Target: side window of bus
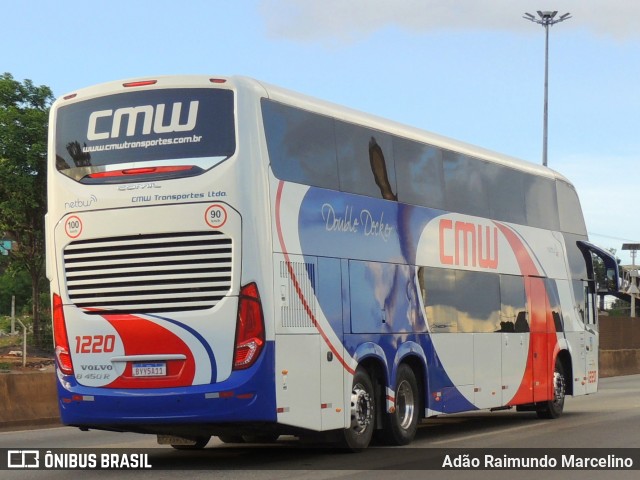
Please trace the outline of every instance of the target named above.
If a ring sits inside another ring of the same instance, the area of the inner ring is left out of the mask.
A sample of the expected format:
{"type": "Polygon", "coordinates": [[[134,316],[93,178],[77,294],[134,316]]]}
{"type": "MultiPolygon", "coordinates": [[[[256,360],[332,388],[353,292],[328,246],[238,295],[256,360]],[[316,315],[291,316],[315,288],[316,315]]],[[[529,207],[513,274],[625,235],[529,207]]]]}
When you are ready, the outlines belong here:
{"type": "Polygon", "coordinates": [[[500,289],[499,276],[493,273],[459,270],[455,270],[455,289],[456,295],[455,299],[458,316],[458,332],[475,333],[487,333],[496,331],[500,329],[500,289]]]}
{"type": "Polygon", "coordinates": [[[440,209],[445,209],[443,182],[442,150],[435,147],[406,139],[394,137],[393,142],[393,150],[398,181],[398,194],[400,202],[440,209]]]}
{"type": "Polygon", "coordinates": [[[511,332],[520,333],[529,332],[529,325],[527,315],[525,287],[523,277],[508,275],[500,275],[500,295],[501,305],[500,332],[511,332]]]}
{"type": "Polygon", "coordinates": [[[339,170],[340,190],[389,200],[397,200],[396,173],[394,163],[391,136],[382,132],[340,121],[335,121],[335,129],[337,153],[339,170]]]}
{"type": "Polygon", "coordinates": [[[425,307],[428,324],[432,333],[453,333],[457,332],[472,333],[486,333],[500,330],[500,299],[499,294],[500,286],[499,275],[491,273],[424,267],[420,267],[418,271],[418,277],[425,307]]]}
{"type": "Polygon", "coordinates": [[[574,188],[565,182],[558,180],[556,184],[559,213],[560,226],[561,232],[566,232],[583,235],[587,234],[580,204],[577,194],[574,188]]]}
{"type": "Polygon", "coordinates": [[[581,280],[572,280],[572,285],[575,299],[575,303],[574,307],[578,315],[578,317],[583,323],[587,323],[588,316],[588,312],[586,309],[587,305],[586,299],[585,282],[581,280]]]}
{"type": "Polygon", "coordinates": [[[531,226],[557,231],[560,227],[556,199],[556,193],[555,182],[550,179],[537,177],[530,175],[526,183],[525,194],[525,203],[527,211],[527,224],[531,226]]]}
{"type": "MultiPolygon", "coordinates": [[[[558,287],[556,281],[552,279],[546,278],[545,283],[549,303],[549,307],[552,314],[553,319],[556,332],[560,332],[564,331],[564,326],[559,296],[558,287]]],[[[562,279],[557,281],[563,281],[562,279]]]]}
{"type": "Polygon", "coordinates": [[[488,185],[489,202],[490,212],[490,218],[507,222],[525,225],[526,221],[525,199],[524,196],[525,174],[521,172],[509,168],[491,164],[487,164],[485,168],[488,185]]]}
{"type": "Polygon", "coordinates": [[[429,327],[431,333],[454,333],[458,331],[457,325],[456,292],[455,270],[426,267],[420,267],[418,271],[418,276],[424,303],[427,320],[429,327]]]}
{"type": "Polygon", "coordinates": [[[262,107],[264,126],[271,165],[274,175],[280,179],[302,184],[333,189],[338,189],[338,169],[336,155],[334,133],[334,122],[332,118],[290,107],[262,98],[262,107]]]}
{"type": "Polygon", "coordinates": [[[563,233],[569,268],[572,288],[575,300],[574,308],[577,313],[579,319],[584,323],[588,323],[589,313],[586,307],[588,306],[585,288],[589,275],[585,257],[578,247],[577,242],[581,240],[586,240],[585,236],[563,233]]]}
{"type": "Polygon", "coordinates": [[[489,210],[489,206],[485,175],[483,169],[487,163],[459,153],[443,150],[443,159],[444,181],[446,195],[447,209],[451,211],[471,215],[486,217],[489,210]]]}

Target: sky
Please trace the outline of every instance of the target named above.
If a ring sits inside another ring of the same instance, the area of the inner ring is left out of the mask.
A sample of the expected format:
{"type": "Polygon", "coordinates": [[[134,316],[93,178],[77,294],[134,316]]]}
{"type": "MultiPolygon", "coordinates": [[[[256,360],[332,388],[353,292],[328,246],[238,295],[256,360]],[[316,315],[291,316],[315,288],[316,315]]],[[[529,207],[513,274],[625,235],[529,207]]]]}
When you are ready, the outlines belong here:
{"type": "Polygon", "coordinates": [[[624,242],[640,242],[640,69],[640,2],[625,0],[377,0],[109,0],[5,1],[0,2],[4,38],[0,45],[0,71],[50,87],[56,97],[82,87],[113,80],[171,74],[244,75],[536,163],[542,163],[543,87],[544,83],[544,27],[523,19],[523,13],[550,10],[571,14],[571,18],[549,28],[549,113],[548,166],[569,178],[578,189],[591,241],[605,248],[614,248],[624,264],[632,263],[627,252],[620,251],[624,242]]]}

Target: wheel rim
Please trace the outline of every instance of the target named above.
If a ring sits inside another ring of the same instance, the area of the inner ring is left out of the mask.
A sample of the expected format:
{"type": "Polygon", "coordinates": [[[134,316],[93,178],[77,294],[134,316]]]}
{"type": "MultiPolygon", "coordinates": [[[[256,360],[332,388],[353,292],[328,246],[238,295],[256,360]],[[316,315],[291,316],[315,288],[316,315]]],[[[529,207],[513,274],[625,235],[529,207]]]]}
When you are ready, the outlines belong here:
{"type": "Polygon", "coordinates": [[[351,427],[354,432],[359,435],[365,432],[370,424],[373,417],[373,408],[371,398],[371,396],[361,384],[356,384],[353,388],[351,396],[351,427]]]}
{"type": "Polygon", "coordinates": [[[398,387],[396,397],[396,413],[398,417],[400,427],[405,430],[409,428],[413,421],[415,410],[414,393],[409,383],[405,380],[403,380],[398,387]]]}
{"type": "Polygon", "coordinates": [[[554,406],[559,407],[563,405],[565,396],[565,383],[564,376],[557,371],[554,371],[554,397],[553,402],[554,406]]]}

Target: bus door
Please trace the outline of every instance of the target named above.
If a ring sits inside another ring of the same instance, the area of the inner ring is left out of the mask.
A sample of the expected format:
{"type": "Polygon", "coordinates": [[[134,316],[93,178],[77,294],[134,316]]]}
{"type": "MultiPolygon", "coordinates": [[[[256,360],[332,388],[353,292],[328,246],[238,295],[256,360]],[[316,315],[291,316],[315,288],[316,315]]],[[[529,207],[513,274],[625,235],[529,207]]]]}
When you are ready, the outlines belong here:
{"type": "Polygon", "coordinates": [[[584,289],[584,304],[583,308],[584,314],[584,343],[586,367],[586,393],[594,393],[597,391],[598,377],[598,336],[597,313],[597,299],[595,293],[595,285],[593,281],[583,281],[584,289]]]}
{"type": "Polygon", "coordinates": [[[615,294],[619,287],[619,272],[617,260],[613,254],[585,241],[578,241],[577,246],[581,251],[586,262],[587,279],[583,280],[584,294],[584,300],[583,313],[585,333],[584,342],[586,365],[586,374],[587,378],[586,393],[593,393],[597,391],[598,379],[598,349],[599,351],[597,316],[597,293],[606,294],[615,294]],[[597,263],[600,267],[597,275],[595,266],[597,263]]]}

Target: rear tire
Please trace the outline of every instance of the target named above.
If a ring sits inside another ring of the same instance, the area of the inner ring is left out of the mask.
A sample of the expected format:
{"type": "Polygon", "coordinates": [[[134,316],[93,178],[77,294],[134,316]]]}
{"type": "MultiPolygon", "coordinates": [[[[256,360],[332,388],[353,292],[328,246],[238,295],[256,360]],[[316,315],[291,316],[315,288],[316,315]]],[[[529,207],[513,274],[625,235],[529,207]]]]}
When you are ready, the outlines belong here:
{"type": "Polygon", "coordinates": [[[368,374],[364,368],[358,367],[354,375],[351,397],[350,410],[351,424],[349,428],[343,430],[341,442],[342,446],[354,452],[365,449],[370,443],[376,424],[376,402],[374,386],[368,374]]]}
{"type": "Polygon", "coordinates": [[[563,412],[566,390],[566,381],[563,367],[561,362],[558,358],[556,361],[553,378],[553,398],[550,400],[536,405],[536,412],[539,418],[548,419],[554,419],[560,417],[563,412]]]}
{"type": "Polygon", "coordinates": [[[401,364],[398,369],[396,376],[396,383],[394,391],[395,401],[395,409],[393,413],[388,413],[383,416],[383,429],[380,439],[383,443],[390,445],[408,445],[413,439],[417,431],[420,414],[420,393],[415,375],[412,369],[406,364],[401,364]]]}

